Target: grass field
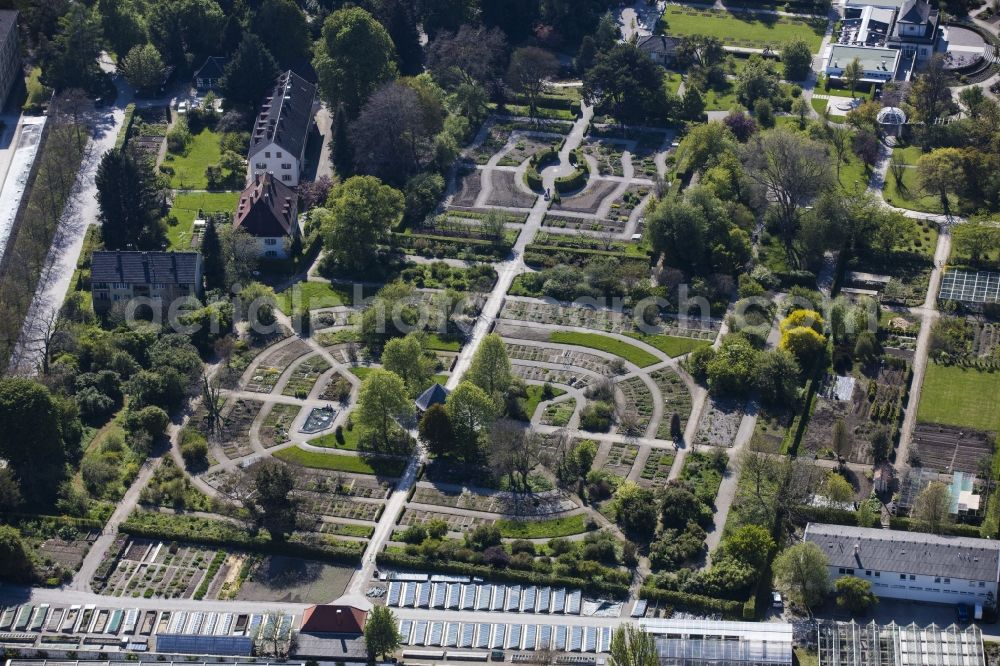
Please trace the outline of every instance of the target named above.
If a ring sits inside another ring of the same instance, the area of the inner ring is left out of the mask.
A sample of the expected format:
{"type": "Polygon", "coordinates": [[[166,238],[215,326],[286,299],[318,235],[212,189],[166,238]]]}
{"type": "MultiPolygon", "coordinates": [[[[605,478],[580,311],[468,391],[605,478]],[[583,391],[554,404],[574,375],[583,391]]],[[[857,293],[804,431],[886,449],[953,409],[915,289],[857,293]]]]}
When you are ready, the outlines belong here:
{"type": "Polygon", "coordinates": [[[549,338],[550,342],[590,348],[607,352],[618,356],[640,367],[645,367],[660,361],[657,357],[646,351],[628,343],[601,334],[561,331],[551,332],[549,338]]]}
{"type": "Polygon", "coordinates": [[[1000,374],[986,372],[954,366],[946,366],[931,362],[927,368],[918,410],[918,420],[922,421],[995,432],[1000,431],[1000,374]]]}
{"type": "Polygon", "coordinates": [[[819,50],[826,27],[826,21],[819,19],[802,19],[762,14],[728,12],[720,10],[702,10],[676,5],[668,5],[661,24],[662,32],[673,36],[690,35],[700,35],[719,38],[728,46],[740,46],[758,48],[766,46],[778,46],[785,42],[800,38],[806,41],[814,53],[819,50]]]}
{"type": "Polygon", "coordinates": [[[349,430],[346,427],[342,429],[343,443],[338,442],[335,433],[330,433],[308,441],[309,445],[325,448],[357,451],[359,439],[360,430],[357,426],[349,430]]]}
{"type": "Polygon", "coordinates": [[[462,344],[459,340],[446,340],[437,334],[432,333],[425,336],[424,347],[429,350],[458,352],[461,348],[462,344]]]}
{"type": "Polygon", "coordinates": [[[174,172],[170,180],[170,186],[174,189],[207,189],[207,180],[205,174],[206,167],[219,163],[221,156],[220,135],[208,129],[205,129],[193,136],[185,154],[181,155],[168,152],[164,159],[163,164],[172,168],[174,172]]]}
{"type": "Polygon", "coordinates": [[[287,315],[291,313],[293,305],[299,303],[307,309],[312,310],[325,307],[332,307],[342,305],[349,305],[352,301],[352,296],[347,287],[343,287],[324,282],[316,282],[308,281],[294,284],[293,286],[277,294],[277,303],[280,310],[287,315]]]}
{"type": "MultiPolygon", "coordinates": [[[[542,396],[544,387],[539,385],[530,385],[526,387],[527,398],[523,402],[525,413],[529,421],[539,405],[543,400],[542,396]]],[[[552,398],[560,396],[564,394],[565,390],[552,386],[552,398]]]]}
{"type": "Polygon", "coordinates": [[[167,234],[169,242],[169,249],[177,251],[186,251],[191,250],[192,227],[199,210],[209,213],[223,212],[229,214],[234,214],[239,198],[240,192],[180,192],[175,197],[170,212],[178,221],[177,225],[167,227],[167,234]]]}
{"type": "Polygon", "coordinates": [[[375,474],[398,475],[405,466],[405,461],[393,459],[378,459],[378,470],[361,457],[334,453],[325,453],[310,451],[297,447],[293,447],[276,451],[273,456],[289,463],[311,468],[363,474],[375,474]]]}
{"type": "MultiPolygon", "coordinates": [[[[896,181],[890,170],[886,175],[883,194],[886,202],[894,206],[916,211],[940,214],[944,212],[941,203],[940,197],[936,195],[927,195],[920,186],[915,165],[923,153],[918,146],[908,146],[904,148],[894,148],[893,157],[910,166],[904,170],[902,181],[902,187],[897,186],[896,181]]],[[[949,205],[954,212],[958,209],[959,201],[955,195],[949,194],[949,205]]]]}
{"type": "Polygon", "coordinates": [[[496,524],[503,538],[554,538],[568,536],[582,533],[586,531],[585,513],[559,518],[535,521],[498,520],[496,524]]]}
{"type": "Polygon", "coordinates": [[[710,346],[710,341],[674,336],[660,334],[628,333],[628,336],[642,341],[652,346],[673,358],[690,353],[700,348],[710,346]]]}

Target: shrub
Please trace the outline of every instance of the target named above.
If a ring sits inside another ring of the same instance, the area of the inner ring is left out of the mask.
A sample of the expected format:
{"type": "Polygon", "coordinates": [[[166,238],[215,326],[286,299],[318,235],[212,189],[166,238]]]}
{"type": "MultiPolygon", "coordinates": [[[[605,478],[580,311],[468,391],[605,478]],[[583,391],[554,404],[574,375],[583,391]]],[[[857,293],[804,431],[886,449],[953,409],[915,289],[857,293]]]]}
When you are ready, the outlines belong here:
{"type": "Polygon", "coordinates": [[[589,403],[581,413],[580,420],[580,428],[592,432],[605,432],[609,430],[612,422],[613,410],[611,404],[601,401],[589,403]]]}

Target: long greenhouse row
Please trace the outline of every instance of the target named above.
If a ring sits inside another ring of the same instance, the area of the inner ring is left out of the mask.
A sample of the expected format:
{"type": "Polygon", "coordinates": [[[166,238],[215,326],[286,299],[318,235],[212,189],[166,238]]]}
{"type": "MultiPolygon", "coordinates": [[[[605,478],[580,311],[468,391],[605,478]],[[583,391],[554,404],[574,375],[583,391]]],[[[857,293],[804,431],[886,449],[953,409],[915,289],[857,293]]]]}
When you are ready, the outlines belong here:
{"type": "Polygon", "coordinates": [[[412,646],[481,649],[548,650],[562,652],[607,652],[610,646],[611,628],[554,625],[474,623],[464,623],[403,619],[399,628],[404,644],[412,646]]]}
{"type": "Polygon", "coordinates": [[[514,585],[468,584],[453,582],[396,582],[389,583],[387,599],[387,605],[391,607],[408,607],[437,609],[560,614],[578,615],[581,611],[582,595],[580,590],[514,585]]]}

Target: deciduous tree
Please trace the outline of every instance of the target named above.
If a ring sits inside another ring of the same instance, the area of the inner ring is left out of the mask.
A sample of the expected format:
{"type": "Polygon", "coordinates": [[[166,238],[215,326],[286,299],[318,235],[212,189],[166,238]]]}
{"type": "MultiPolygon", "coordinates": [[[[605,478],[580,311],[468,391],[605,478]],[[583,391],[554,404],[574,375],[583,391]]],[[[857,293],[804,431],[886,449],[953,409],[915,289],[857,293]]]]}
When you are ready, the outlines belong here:
{"type": "Polygon", "coordinates": [[[307,57],[310,49],[309,31],[305,15],[293,0],[262,0],[251,13],[250,30],[260,37],[266,47],[282,67],[286,68],[307,57]]]}
{"type": "Polygon", "coordinates": [[[816,606],[825,598],[829,590],[828,558],[818,546],[810,541],[793,545],[778,555],[773,564],[773,568],[776,585],[794,601],[809,608],[816,606]]]}
{"type": "Polygon", "coordinates": [[[381,655],[385,659],[401,645],[402,638],[397,629],[398,623],[393,612],[387,606],[375,606],[369,613],[364,630],[364,640],[371,662],[376,656],[381,655]]]}
{"type": "Polygon", "coordinates": [[[844,576],[837,579],[834,585],[837,605],[856,615],[862,614],[878,602],[878,598],[871,590],[871,582],[854,576],[844,576]]]}
{"type": "Polygon", "coordinates": [[[462,381],[448,397],[446,403],[459,450],[459,458],[468,461],[475,460],[479,450],[480,436],[492,423],[496,416],[496,405],[492,398],[478,386],[469,381],[462,381]]]}
{"type": "Polygon", "coordinates": [[[413,413],[413,405],[407,394],[403,380],[396,374],[387,370],[376,368],[364,379],[359,393],[357,414],[359,423],[363,426],[372,430],[376,437],[386,450],[391,448],[391,434],[399,428],[396,421],[409,416],[413,413]]]}
{"type": "Polygon", "coordinates": [[[331,193],[326,209],[317,209],[313,212],[319,217],[326,249],[337,265],[351,271],[363,269],[370,265],[375,256],[378,244],[384,242],[388,237],[389,230],[401,220],[404,208],[404,198],[401,192],[381,183],[378,178],[370,176],[354,176],[337,186],[331,193]]]}
{"type": "Polygon", "coordinates": [[[255,111],[267,92],[273,88],[278,72],[277,63],[260,38],[255,33],[245,33],[236,51],[226,65],[220,86],[222,94],[228,105],[255,111]]]}
{"type": "Polygon", "coordinates": [[[153,45],[149,43],[133,47],[127,54],[119,66],[119,70],[129,84],[141,91],[153,91],[162,82],[164,65],[159,53],[153,45]]]}
{"type": "Polygon", "coordinates": [[[646,632],[642,627],[629,623],[615,629],[611,639],[609,662],[612,666],[657,666],[660,662],[653,637],[646,632]]]}
{"type": "Polygon", "coordinates": [[[468,379],[492,397],[496,398],[506,393],[512,381],[512,370],[510,361],[508,357],[505,344],[500,336],[496,334],[490,334],[483,339],[472,360],[468,373],[468,379]]]}
{"type": "Polygon", "coordinates": [[[524,96],[528,102],[530,116],[535,117],[537,113],[537,101],[539,97],[545,90],[548,82],[558,71],[558,60],[551,52],[537,47],[527,46],[515,50],[511,56],[510,63],[505,77],[507,85],[516,92],[524,96]]]}
{"type": "Polygon", "coordinates": [[[924,530],[936,534],[941,533],[951,520],[950,510],[951,502],[951,496],[947,485],[940,482],[931,482],[919,493],[915,499],[911,513],[912,517],[924,530]]]}
{"type": "Polygon", "coordinates": [[[789,80],[798,81],[805,80],[811,72],[813,55],[810,47],[806,41],[801,39],[794,39],[783,44],[781,50],[781,56],[785,69],[785,77],[789,80]]]}

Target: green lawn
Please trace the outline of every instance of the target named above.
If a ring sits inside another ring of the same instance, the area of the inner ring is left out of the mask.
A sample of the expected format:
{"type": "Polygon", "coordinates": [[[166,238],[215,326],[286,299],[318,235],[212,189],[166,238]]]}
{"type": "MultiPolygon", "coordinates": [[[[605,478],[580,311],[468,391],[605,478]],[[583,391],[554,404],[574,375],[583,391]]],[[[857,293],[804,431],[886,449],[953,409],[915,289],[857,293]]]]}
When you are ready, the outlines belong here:
{"type": "Polygon", "coordinates": [[[352,301],[352,296],[348,288],[324,282],[316,282],[308,281],[294,284],[289,288],[277,294],[277,303],[280,310],[286,315],[291,313],[294,304],[300,304],[309,310],[342,305],[349,305],[352,301]]]}
{"type": "Polygon", "coordinates": [[[349,368],[350,372],[363,381],[375,368],[367,366],[357,366],[349,368]]]}
{"type": "Polygon", "coordinates": [[[511,538],[552,538],[563,537],[582,533],[586,531],[586,514],[577,514],[570,516],[545,520],[531,521],[499,520],[496,524],[501,533],[502,537],[511,538]]]}
{"type": "Polygon", "coordinates": [[[700,10],[685,6],[668,5],[661,24],[662,32],[673,36],[690,35],[701,35],[720,38],[725,45],[759,48],[766,46],[778,46],[782,43],[800,38],[806,41],[814,53],[818,51],[826,28],[826,21],[819,19],[800,19],[774,15],[730,12],[719,10],[700,10]]]}
{"type": "Polygon", "coordinates": [[[690,353],[700,348],[710,346],[710,341],[674,336],[660,334],[628,333],[628,336],[642,341],[652,346],[673,358],[690,353]]]}
{"type": "Polygon", "coordinates": [[[425,349],[439,351],[448,351],[457,352],[461,349],[462,343],[457,340],[446,340],[437,334],[432,333],[425,336],[424,345],[425,349]]]}
{"type": "Polygon", "coordinates": [[[205,129],[193,136],[185,154],[181,155],[168,152],[164,159],[163,164],[172,168],[174,172],[170,180],[170,186],[174,189],[207,189],[207,181],[205,174],[206,167],[219,163],[221,156],[220,135],[208,129],[205,129]]]}
{"type": "MultiPolygon", "coordinates": [[[[534,414],[538,406],[543,400],[543,393],[544,387],[540,385],[530,385],[526,387],[527,398],[523,400],[524,411],[529,421],[534,414]]],[[[565,390],[552,386],[552,398],[563,395],[565,390]]]]}
{"type": "Polygon", "coordinates": [[[186,251],[191,249],[192,228],[193,222],[200,210],[207,214],[223,212],[229,214],[234,214],[239,198],[240,192],[178,192],[175,197],[170,212],[177,220],[178,224],[167,227],[167,234],[169,242],[169,249],[177,251],[186,251]]]}
{"type": "Polygon", "coordinates": [[[360,430],[357,426],[349,430],[346,428],[342,428],[343,443],[338,442],[335,433],[327,434],[315,439],[309,440],[308,444],[319,447],[355,451],[358,447],[360,430]]]}
{"type": "Polygon", "coordinates": [[[669,93],[676,95],[680,86],[682,79],[682,74],[675,72],[667,71],[664,76],[664,86],[669,93]]]}
{"type": "Polygon", "coordinates": [[[848,192],[864,191],[868,188],[869,176],[864,164],[853,152],[849,152],[846,156],[846,161],[841,163],[839,174],[839,183],[842,189],[848,192]]]}
{"type": "Polygon", "coordinates": [[[657,363],[660,359],[646,351],[628,343],[601,334],[561,331],[551,332],[549,338],[550,342],[590,348],[607,352],[616,355],[642,368],[657,363]]]}
{"type": "Polygon", "coordinates": [[[732,85],[728,85],[722,89],[709,89],[703,96],[706,111],[728,111],[739,104],[732,85]]]}
{"type": "Polygon", "coordinates": [[[323,522],[324,534],[339,536],[347,536],[363,538],[370,538],[374,531],[374,527],[369,526],[343,523],[323,522]]]}
{"type": "Polygon", "coordinates": [[[405,461],[394,459],[378,459],[378,470],[361,457],[334,453],[325,453],[310,451],[297,447],[292,447],[277,451],[272,455],[286,462],[310,468],[372,475],[377,474],[398,475],[405,466],[405,461]]]}
{"type": "Polygon", "coordinates": [[[1000,374],[955,366],[946,366],[931,362],[928,366],[924,380],[918,412],[918,420],[922,421],[995,432],[1000,431],[1000,374]]]}
{"type": "MultiPolygon", "coordinates": [[[[940,197],[933,195],[926,195],[920,186],[915,168],[909,167],[904,170],[902,181],[902,188],[898,187],[894,177],[891,172],[886,174],[885,185],[883,193],[886,202],[896,207],[923,212],[940,214],[944,212],[941,203],[940,197]]],[[[959,201],[955,195],[949,193],[949,203],[952,211],[958,211],[959,201]]]]}

